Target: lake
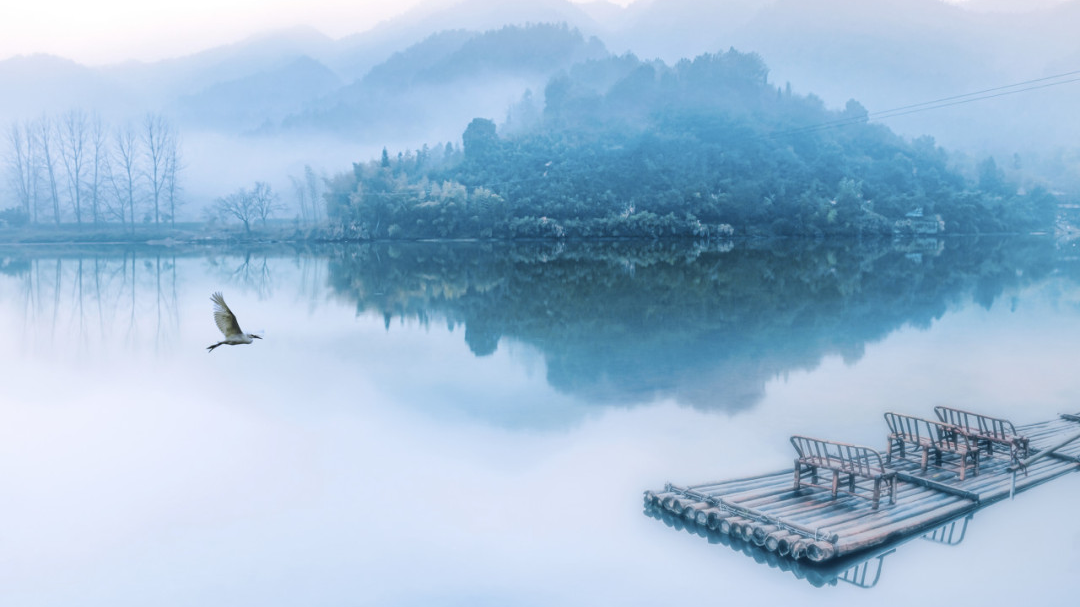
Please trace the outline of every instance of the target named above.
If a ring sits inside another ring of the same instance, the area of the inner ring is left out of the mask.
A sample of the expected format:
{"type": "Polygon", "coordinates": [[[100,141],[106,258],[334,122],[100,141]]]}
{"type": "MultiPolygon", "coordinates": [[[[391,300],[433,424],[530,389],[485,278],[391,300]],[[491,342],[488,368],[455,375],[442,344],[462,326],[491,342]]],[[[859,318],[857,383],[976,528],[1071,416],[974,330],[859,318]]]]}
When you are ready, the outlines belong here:
{"type": "Polygon", "coordinates": [[[870,589],[834,579],[820,586],[644,514],[642,491],[785,469],[794,457],[787,437],[797,433],[885,448],[885,410],[927,415],[941,403],[1029,423],[1080,410],[1080,254],[1075,244],[1044,238],[888,242],[503,244],[431,243],[239,248],[131,247],[28,247],[0,249],[0,602],[14,606],[646,605],[687,603],[747,605],[905,605],[923,603],[1072,605],[1080,562],[1080,475],[1069,475],[976,513],[955,546],[915,539],[880,559],[880,575],[870,589]],[[252,345],[204,349],[219,339],[208,296],[220,289],[245,330],[264,335],[252,345]]]}

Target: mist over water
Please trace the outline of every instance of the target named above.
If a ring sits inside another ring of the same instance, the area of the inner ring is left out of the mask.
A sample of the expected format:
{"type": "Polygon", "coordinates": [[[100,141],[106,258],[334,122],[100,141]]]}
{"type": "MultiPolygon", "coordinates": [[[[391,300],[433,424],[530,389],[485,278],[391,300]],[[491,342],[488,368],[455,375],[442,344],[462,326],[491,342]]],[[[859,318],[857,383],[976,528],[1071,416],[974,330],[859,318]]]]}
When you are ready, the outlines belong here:
{"type": "Polygon", "coordinates": [[[959,546],[913,541],[883,559],[878,585],[865,591],[842,581],[824,589],[641,515],[641,491],[784,469],[792,460],[787,437],[795,432],[882,447],[887,409],[920,414],[946,403],[1030,423],[1078,409],[1074,330],[1080,310],[1080,274],[1073,245],[1043,238],[863,244],[851,242],[687,245],[650,243],[481,245],[468,243],[218,249],[145,247],[11,248],[0,250],[0,487],[4,528],[0,533],[0,603],[22,605],[651,604],[716,597],[740,604],[906,604],[929,593],[948,601],[1066,603],[1080,558],[1080,528],[1070,528],[1079,478],[1065,477],[977,513],[959,546]],[[219,339],[208,296],[220,289],[246,332],[265,332],[262,342],[204,351],[219,339]]]}

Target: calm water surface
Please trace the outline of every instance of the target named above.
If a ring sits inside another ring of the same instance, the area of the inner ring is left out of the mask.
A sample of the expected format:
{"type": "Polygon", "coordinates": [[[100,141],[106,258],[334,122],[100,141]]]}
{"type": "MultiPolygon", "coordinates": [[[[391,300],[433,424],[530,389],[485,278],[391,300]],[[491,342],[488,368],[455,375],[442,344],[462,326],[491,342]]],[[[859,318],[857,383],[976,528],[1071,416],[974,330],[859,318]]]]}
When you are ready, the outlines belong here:
{"type": "Polygon", "coordinates": [[[880,560],[880,577],[870,590],[834,580],[822,587],[642,514],[642,491],[790,467],[793,432],[884,447],[884,410],[926,414],[938,403],[976,409],[1026,423],[1080,410],[1080,267],[1073,246],[1038,239],[890,244],[500,246],[425,244],[314,249],[195,250],[162,248],[0,249],[0,604],[13,606],[474,605],[740,604],[903,605],[926,602],[1073,604],[1080,567],[1080,475],[1063,478],[976,513],[958,546],[915,540],[880,560]],[[205,352],[218,339],[208,295],[221,289],[246,331],[265,331],[263,342],[205,352]]]}

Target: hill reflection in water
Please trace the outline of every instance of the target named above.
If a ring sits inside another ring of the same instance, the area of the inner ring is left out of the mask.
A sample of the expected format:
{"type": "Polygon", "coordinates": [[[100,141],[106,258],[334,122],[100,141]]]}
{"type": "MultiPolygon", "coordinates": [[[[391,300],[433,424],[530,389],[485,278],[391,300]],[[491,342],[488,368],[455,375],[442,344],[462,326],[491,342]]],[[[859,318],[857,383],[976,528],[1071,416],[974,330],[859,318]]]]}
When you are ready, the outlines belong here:
{"type": "Polygon", "coordinates": [[[389,329],[394,319],[437,320],[465,327],[465,339],[475,356],[491,355],[505,339],[534,346],[545,358],[548,381],[555,389],[593,403],[634,404],[668,397],[697,408],[733,412],[752,407],[762,398],[766,382],[794,371],[813,369],[827,356],[840,355],[847,361],[859,360],[866,346],[905,326],[925,327],[955,305],[974,302],[987,308],[1007,290],[1045,278],[1054,269],[1055,243],[1044,237],[902,242],[784,242],[695,245],[650,242],[485,244],[465,243],[372,244],[331,250],[328,274],[333,293],[356,303],[357,313],[380,313],[389,329]]]}

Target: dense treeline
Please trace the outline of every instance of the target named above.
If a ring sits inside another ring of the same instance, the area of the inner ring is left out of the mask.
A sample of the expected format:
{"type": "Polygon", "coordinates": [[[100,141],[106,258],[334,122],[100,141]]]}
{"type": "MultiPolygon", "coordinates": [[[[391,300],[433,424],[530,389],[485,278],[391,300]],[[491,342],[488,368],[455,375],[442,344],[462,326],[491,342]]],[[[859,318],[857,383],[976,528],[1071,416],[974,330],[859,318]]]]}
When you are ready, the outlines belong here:
{"type": "Polygon", "coordinates": [[[980,165],[978,183],[970,183],[947,165],[947,155],[929,136],[907,142],[882,125],[868,123],[866,110],[853,100],[841,111],[828,110],[816,96],[801,96],[769,84],[767,67],[757,55],[731,51],[684,60],[672,66],[627,55],[581,63],[548,81],[542,109],[530,93],[522,97],[499,132],[492,120],[476,119],[465,129],[461,148],[447,144],[358,164],[331,180],[327,201],[333,236],[345,238],[691,237],[737,234],[819,235],[848,234],[1028,232],[1052,226],[1057,200],[1042,188],[1019,193],[990,159],[980,165]]]}

